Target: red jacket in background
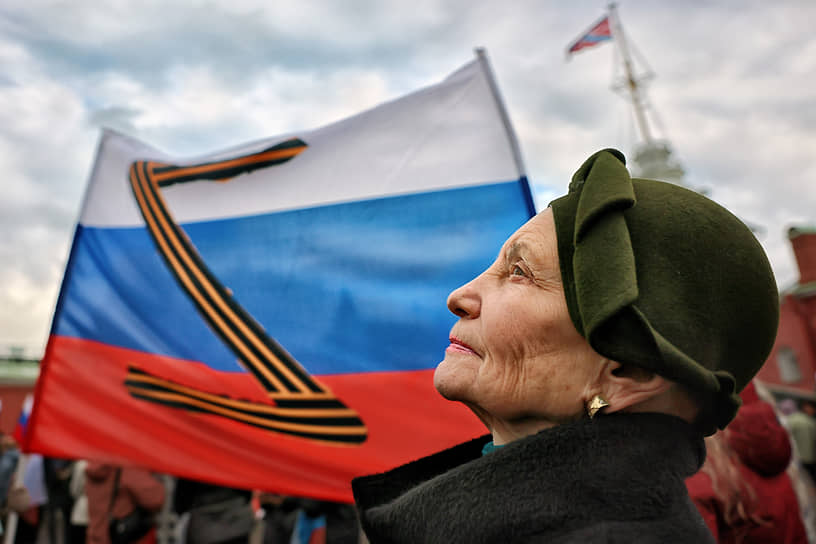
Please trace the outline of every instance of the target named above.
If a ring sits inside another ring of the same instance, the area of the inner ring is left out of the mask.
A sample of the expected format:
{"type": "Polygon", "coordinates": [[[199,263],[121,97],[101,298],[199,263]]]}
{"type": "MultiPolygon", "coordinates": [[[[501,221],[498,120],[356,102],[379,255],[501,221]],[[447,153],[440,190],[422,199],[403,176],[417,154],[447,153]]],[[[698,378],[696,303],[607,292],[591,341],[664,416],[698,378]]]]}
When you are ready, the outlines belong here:
{"type": "MultiPolygon", "coordinates": [[[[86,470],[86,493],[88,500],[88,512],[89,520],[86,543],[91,544],[110,544],[108,533],[108,512],[113,491],[117,467],[94,462],[90,462],[86,470]]],[[[119,519],[132,511],[137,505],[156,513],[163,505],[165,498],[164,485],[148,471],[132,467],[122,467],[118,491],[112,507],[111,515],[119,519]]],[[[147,544],[155,541],[155,530],[151,530],[138,544],[147,544]]]]}
{"type": "Polygon", "coordinates": [[[740,475],[756,494],[756,510],[753,517],[763,520],[763,524],[743,528],[745,537],[738,541],[736,532],[724,522],[723,515],[723,502],[714,492],[711,477],[702,470],[685,481],[689,493],[718,542],[724,544],[740,542],[744,544],[764,543],[797,544],[807,544],[806,532],[801,519],[798,501],[786,469],[791,459],[791,447],[788,433],[778,421],[772,406],[758,399],[741,407],[735,419],[728,427],[723,437],[740,460],[736,464],[740,475]]]}

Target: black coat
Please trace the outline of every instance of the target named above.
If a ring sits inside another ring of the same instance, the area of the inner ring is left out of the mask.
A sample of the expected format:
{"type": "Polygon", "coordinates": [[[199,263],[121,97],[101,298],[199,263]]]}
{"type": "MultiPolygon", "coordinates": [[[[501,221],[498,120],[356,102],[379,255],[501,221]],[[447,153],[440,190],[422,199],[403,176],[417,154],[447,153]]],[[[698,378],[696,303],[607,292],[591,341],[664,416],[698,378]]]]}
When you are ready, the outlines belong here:
{"type": "Polygon", "coordinates": [[[698,470],[705,457],[704,442],[686,421],[660,414],[614,414],[557,426],[514,442],[482,457],[481,450],[490,437],[485,436],[397,468],[389,472],[355,479],[352,485],[362,525],[371,543],[503,543],[507,542],[572,543],[711,543],[715,542],[687,494],[684,479],[698,470]]]}

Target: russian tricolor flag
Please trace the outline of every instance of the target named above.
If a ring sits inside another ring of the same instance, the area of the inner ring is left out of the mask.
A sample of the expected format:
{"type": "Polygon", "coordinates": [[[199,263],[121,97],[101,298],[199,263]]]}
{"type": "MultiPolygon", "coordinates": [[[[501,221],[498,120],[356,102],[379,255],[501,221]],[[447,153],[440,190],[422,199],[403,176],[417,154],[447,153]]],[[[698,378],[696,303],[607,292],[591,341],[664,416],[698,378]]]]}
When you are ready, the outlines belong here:
{"type": "Polygon", "coordinates": [[[29,420],[32,410],[34,400],[33,395],[29,393],[25,396],[21,410],[21,412],[15,425],[12,435],[17,444],[20,445],[24,444],[29,420]]]}
{"type": "Polygon", "coordinates": [[[609,16],[605,15],[577,39],[568,46],[567,51],[568,56],[583,49],[595,46],[605,41],[612,39],[609,16]]]}
{"type": "Polygon", "coordinates": [[[463,406],[442,400],[432,387],[432,371],[443,355],[454,319],[444,305],[448,292],[481,272],[492,261],[505,238],[534,214],[530,191],[484,56],[461,68],[440,83],[323,128],[284,135],[195,158],[176,158],[112,130],[102,135],[65,274],[44,360],[27,447],[44,455],[143,465],[158,471],[221,484],[336,501],[349,501],[351,477],[384,469],[483,432],[481,425],[463,406]]]}

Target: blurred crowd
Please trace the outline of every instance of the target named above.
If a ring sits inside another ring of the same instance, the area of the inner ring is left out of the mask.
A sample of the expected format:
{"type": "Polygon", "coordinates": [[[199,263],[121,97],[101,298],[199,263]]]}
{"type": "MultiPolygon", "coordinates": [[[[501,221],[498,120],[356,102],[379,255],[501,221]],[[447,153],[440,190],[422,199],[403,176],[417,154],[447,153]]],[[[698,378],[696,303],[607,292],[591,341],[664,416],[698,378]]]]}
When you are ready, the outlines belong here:
{"type": "Polygon", "coordinates": [[[816,542],[816,492],[812,470],[816,448],[816,424],[814,404],[807,400],[784,399],[778,403],[760,384],[751,382],[741,394],[743,403],[735,418],[726,429],[706,438],[706,460],[701,470],[686,481],[689,494],[718,543],[770,543],[793,544],[816,542]]]}
{"type": "MultiPolygon", "coordinates": [[[[44,458],[36,454],[22,455],[12,437],[4,434],[0,446],[0,495],[2,503],[3,544],[115,544],[137,542],[141,544],[339,544],[364,542],[353,505],[232,488],[158,474],[135,467],[118,467],[91,461],[44,458]]],[[[743,405],[729,428],[706,438],[707,459],[701,470],[686,481],[689,494],[718,543],[816,543],[816,404],[808,400],[783,399],[777,402],[761,385],[752,383],[742,393],[743,405]]]]}
{"type": "Polygon", "coordinates": [[[226,487],[159,474],[135,467],[119,467],[91,461],[44,458],[36,454],[22,455],[11,435],[3,435],[0,462],[0,493],[3,498],[1,515],[3,544],[222,544],[297,544],[360,543],[361,539],[356,513],[352,505],[226,487]]]}

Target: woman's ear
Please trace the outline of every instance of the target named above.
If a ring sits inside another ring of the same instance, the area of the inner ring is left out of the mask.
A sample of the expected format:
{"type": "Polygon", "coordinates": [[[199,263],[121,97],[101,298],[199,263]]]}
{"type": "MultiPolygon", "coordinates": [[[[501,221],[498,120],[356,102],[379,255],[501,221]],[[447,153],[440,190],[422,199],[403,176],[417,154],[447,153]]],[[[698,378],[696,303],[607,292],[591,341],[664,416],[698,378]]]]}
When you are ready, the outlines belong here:
{"type": "Polygon", "coordinates": [[[658,398],[672,387],[672,382],[653,372],[638,367],[622,365],[614,361],[608,361],[600,376],[600,385],[602,393],[609,405],[603,410],[608,413],[634,408],[637,412],[639,407],[647,411],[652,404],[660,404],[658,398]]]}

